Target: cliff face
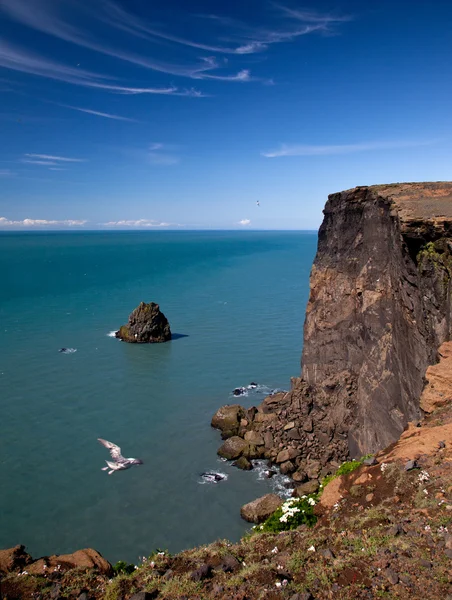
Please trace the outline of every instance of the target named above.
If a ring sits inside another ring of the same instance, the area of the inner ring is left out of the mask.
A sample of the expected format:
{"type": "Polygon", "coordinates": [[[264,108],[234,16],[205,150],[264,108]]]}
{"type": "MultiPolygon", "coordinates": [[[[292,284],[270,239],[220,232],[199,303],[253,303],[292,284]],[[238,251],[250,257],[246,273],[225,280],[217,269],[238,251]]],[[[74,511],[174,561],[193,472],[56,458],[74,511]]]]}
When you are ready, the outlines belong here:
{"type": "Polygon", "coordinates": [[[302,362],[302,377],[293,379],[290,392],[269,396],[257,409],[247,411],[244,419],[236,415],[234,431],[223,431],[223,437],[234,435],[237,452],[247,458],[265,457],[279,464],[282,472],[290,474],[295,483],[313,479],[312,485],[348,458],[373,453],[397,440],[409,422],[420,419],[422,410],[439,394],[449,397],[450,383],[427,367],[437,362],[440,346],[450,338],[451,321],[452,233],[452,183],[414,183],[356,188],[329,196],[319,234],[318,249],[311,273],[309,300],[306,313],[302,362]],[[429,393],[422,393],[427,380],[429,393]],[[441,390],[433,389],[441,379],[441,390]],[[255,442],[244,444],[252,436],[255,442]]]}
{"type": "Polygon", "coordinates": [[[324,220],[319,232],[318,250],[311,273],[310,294],[306,315],[302,361],[302,380],[295,384],[292,394],[311,397],[313,401],[312,418],[331,437],[339,432],[339,439],[346,436],[351,457],[380,449],[398,438],[408,422],[419,417],[419,402],[428,365],[435,363],[439,346],[449,338],[451,325],[452,224],[452,183],[414,183],[354,188],[344,192],[330,195],[324,211],[324,220]]]}

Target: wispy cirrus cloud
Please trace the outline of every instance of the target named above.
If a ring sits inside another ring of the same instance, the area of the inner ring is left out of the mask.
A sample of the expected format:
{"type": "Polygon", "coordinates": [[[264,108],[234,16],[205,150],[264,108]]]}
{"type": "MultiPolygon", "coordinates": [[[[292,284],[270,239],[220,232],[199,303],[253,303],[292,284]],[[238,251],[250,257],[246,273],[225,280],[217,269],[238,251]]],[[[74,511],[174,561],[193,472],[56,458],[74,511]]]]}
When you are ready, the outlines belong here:
{"type": "Polygon", "coordinates": [[[171,151],[171,147],[165,145],[161,143],[152,143],[149,148],[148,159],[151,165],[155,165],[168,166],[177,164],[181,161],[179,157],[167,151],[171,151]]]}
{"type": "Polygon", "coordinates": [[[249,219],[243,219],[238,222],[238,224],[242,226],[246,226],[251,224],[251,220],[249,219]]]}
{"type": "Polygon", "coordinates": [[[135,220],[126,220],[112,221],[104,223],[99,224],[107,228],[162,228],[166,227],[175,226],[180,227],[181,225],[172,223],[162,222],[150,219],[139,219],[135,220]]]}
{"type": "Polygon", "coordinates": [[[14,172],[9,169],[0,169],[0,177],[13,177],[17,174],[14,172]]]}
{"type": "Polygon", "coordinates": [[[85,159],[69,157],[65,157],[52,155],[42,154],[30,153],[26,153],[25,156],[34,159],[40,159],[46,161],[53,161],[66,162],[75,163],[84,162],[87,160],[85,159]]]}
{"type": "MultiPolygon", "coordinates": [[[[186,31],[187,20],[197,20],[195,15],[184,15],[178,24],[173,13],[167,15],[167,26],[152,24],[143,14],[131,12],[128,4],[120,4],[115,0],[104,0],[92,3],[84,3],[73,0],[66,0],[64,13],[59,0],[1,0],[0,13],[21,24],[72,44],[154,71],[197,80],[210,79],[226,82],[246,82],[259,81],[267,84],[268,79],[251,76],[249,69],[239,68],[235,73],[224,72],[231,67],[224,62],[210,61],[196,55],[191,59],[187,51],[180,54],[180,61],[176,63],[174,49],[181,45],[189,50],[220,54],[235,55],[238,59],[250,54],[263,53],[273,44],[293,41],[300,37],[318,32],[328,32],[350,18],[320,12],[296,10],[278,4],[268,5],[257,17],[268,23],[270,17],[275,27],[245,23],[226,17],[210,15],[214,28],[198,28],[197,35],[203,39],[191,39],[173,30],[186,31]],[[133,50],[136,38],[150,42],[160,47],[155,51],[151,45],[145,53],[133,50]],[[165,52],[168,46],[170,60],[162,60],[162,46],[165,52]],[[83,22],[83,28],[74,24],[83,22]],[[274,8],[271,14],[268,7],[274,8]],[[114,36],[115,44],[110,42],[114,36]]],[[[131,86],[99,81],[100,75],[49,62],[32,55],[16,60],[7,56],[0,65],[78,85],[106,90],[118,93],[158,93],[194,97],[203,97],[201,92],[170,87],[159,89],[148,87],[131,86]]]]}
{"type": "Polygon", "coordinates": [[[113,120],[116,120],[128,122],[139,122],[135,119],[131,118],[109,113],[94,110],[85,108],[62,104],[58,104],[58,106],[80,112],[95,116],[97,116],[113,120]]]}
{"type": "Polygon", "coordinates": [[[160,87],[142,87],[122,85],[112,82],[106,82],[108,76],[68,66],[13,46],[8,43],[0,41],[0,67],[52,79],[79,86],[104,90],[122,94],[152,94],[202,97],[203,93],[192,90],[182,90],[174,86],[160,87]]]}
{"type": "Polygon", "coordinates": [[[79,227],[84,225],[89,221],[85,220],[55,220],[35,219],[11,220],[4,217],[0,217],[0,227],[7,228],[46,228],[48,227],[53,228],[61,226],[64,227],[79,227]]]}
{"type": "Polygon", "coordinates": [[[435,143],[435,140],[419,141],[407,141],[380,141],[338,145],[315,145],[293,144],[283,144],[276,150],[262,152],[261,155],[267,158],[274,158],[292,156],[316,156],[345,154],[368,151],[414,147],[429,145],[435,143]]]}

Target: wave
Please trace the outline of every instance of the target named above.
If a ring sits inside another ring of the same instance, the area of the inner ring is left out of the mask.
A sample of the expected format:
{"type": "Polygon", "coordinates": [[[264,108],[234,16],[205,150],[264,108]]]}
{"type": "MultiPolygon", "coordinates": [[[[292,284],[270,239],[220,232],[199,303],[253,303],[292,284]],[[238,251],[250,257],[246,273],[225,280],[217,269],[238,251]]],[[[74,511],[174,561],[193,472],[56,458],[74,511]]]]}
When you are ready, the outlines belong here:
{"type": "Polygon", "coordinates": [[[77,349],[73,348],[63,348],[59,349],[59,352],[65,354],[71,354],[77,352],[77,349]]]}
{"type": "Polygon", "coordinates": [[[275,465],[269,468],[266,460],[257,459],[252,461],[253,469],[251,472],[256,474],[258,480],[265,480],[269,482],[272,489],[279,496],[286,498],[291,497],[293,489],[290,485],[292,481],[287,475],[283,475],[275,465]],[[277,472],[270,479],[265,475],[270,469],[277,472]]]}
{"type": "Polygon", "coordinates": [[[115,338],[116,331],[114,330],[106,334],[108,337],[112,337],[115,338]]]}

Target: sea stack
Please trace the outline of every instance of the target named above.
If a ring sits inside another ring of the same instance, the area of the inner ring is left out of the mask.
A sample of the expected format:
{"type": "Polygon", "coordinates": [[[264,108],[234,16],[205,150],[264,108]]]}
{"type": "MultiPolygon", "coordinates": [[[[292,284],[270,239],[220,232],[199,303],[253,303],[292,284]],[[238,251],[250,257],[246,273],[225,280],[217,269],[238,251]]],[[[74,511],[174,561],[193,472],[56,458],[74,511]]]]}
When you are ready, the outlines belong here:
{"type": "Polygon", "coordinates": [[[114,335],[123,341],[131,343],[156,343],[165,342],[171,340],[171,332],[169,323],[166,317],[160,310],[159,305],[153,302],[147,303],[141,302],[137,308],[133,310],[129,317],[127,325],[123,325],[114,335]]]}

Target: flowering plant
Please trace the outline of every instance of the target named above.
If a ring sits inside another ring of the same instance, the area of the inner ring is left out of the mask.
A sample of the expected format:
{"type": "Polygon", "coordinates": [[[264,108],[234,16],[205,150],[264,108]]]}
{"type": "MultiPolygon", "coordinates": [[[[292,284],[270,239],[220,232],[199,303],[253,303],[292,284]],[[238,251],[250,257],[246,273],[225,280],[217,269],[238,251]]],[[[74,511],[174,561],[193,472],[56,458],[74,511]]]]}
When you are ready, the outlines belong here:
{"type": "Polygon", "coordinates": [[[304,524],[310,526],[314,525],[317,519],[313,510],[316,503],[316,495],[313,494],[299,498],[291,498],[287,500],[260,526],[255,529],[266,532],[277,532],[294,529],[304,524]]]}

